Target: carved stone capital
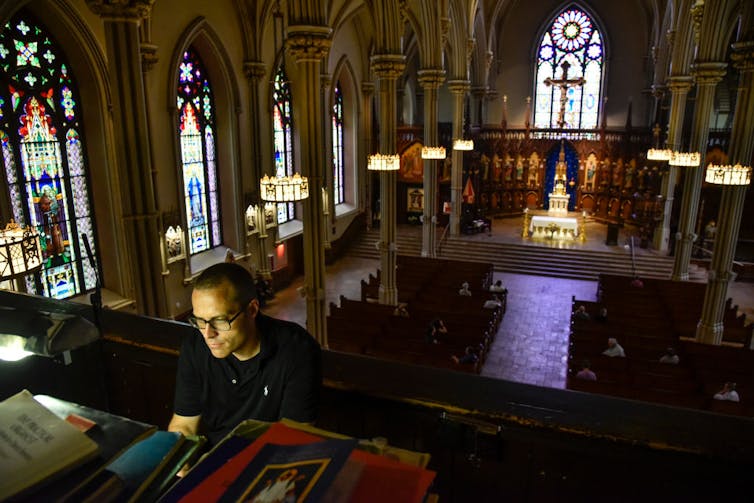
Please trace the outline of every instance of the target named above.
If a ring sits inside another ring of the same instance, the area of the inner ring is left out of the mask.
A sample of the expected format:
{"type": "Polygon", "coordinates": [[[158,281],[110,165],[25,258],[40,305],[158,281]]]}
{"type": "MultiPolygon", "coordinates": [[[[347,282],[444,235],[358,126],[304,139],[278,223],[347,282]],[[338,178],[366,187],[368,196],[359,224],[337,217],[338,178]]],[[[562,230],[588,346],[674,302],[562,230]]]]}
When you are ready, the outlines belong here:
{"type": "Polygon", "coordinates": [[[254,81],[258,81],[264,78],[267,72],[266,64],[258,61],[244,61],[243,66],[244,75],[245,75],[247,79],[254,81]]]}
{"type": "Polygon", "coordinates": [[[690,10],[690,13],[692,20],[694,39],[696,44],[699,44],[701,33],[701,26],[703,18],[704,12],[704,0],[696,0],[696,1],[690,10]]]}
{"type": "Polygon", "coordinates": [[[140,43],[140,50],[142,65],[142,71],[145,73],[151,70],[157,62],[158,58],[156,54],[158,48],[155,44],[140,43]]]}
{"type": "Polygon", "coordinates": [[[671,76],[667,82],[667,86],[670,90],[672,94],[679,94],[688,93],[693,85],[693,77],[684,75],[682,76],[671,76]]]}
{"type": "Polygon", "coordinates": [[[405,58],[403,55],[395,54],[378,54],[371,57],[371,64],[372,70],[379,79],[398,79],[403,73],[405,69],[405,58]]]}
{"type": "Polygon", "coordinates": [[[86,0],[87,5],[91,11],[106,20],[137,21],[149,17],[152,7],[156,0],[86,0]]]}
{"type": "Polygon", "coordinates": [[[471,61],[473,54],[473,52],[476,46],[476,39],[472,38],[468,38],[466,42],[466,61],[469,62],[471,61]]]}
{"type": "Polygon", "coordinates": [[[361,83],[361,88],[362,94],[366,96],[370,96],[374,94],[375,90],[376,87],[374,83],[370,81],[365,81],[361,83]]]}
{"type": "Polygon", "coordinates": [[[651,87],[651,91],[653,96],[657,99],[662,99],[662,98],[665,94],[667,91],[667,86],[657,84],[653,84],[651,87]]]}
{"type": "Polygon", "coordinates": [[[731,46],[732,50],[731,59],[735,68],[740,72],[750,72],[754,71],[754,41],[745,41],[732,44],[731,46]]]}
{"type": "Polygon", "coordinates": [[[719,62],[705,62],[703,63],[696,63],[692,65],[692,71],[696,85],[709,86],[713,86],[722,80],[726,73],[727,63],[719,62]]]}
{"type": "Polygon", "coordinates": [[[417,72],[418,78],[418,82],[423,89],[437,89],[441,86],[445,79],[445,70],[434,68],[428,68],[426,69],[422,69],[417,72]]]}
{"type": "Polygon", "coordinates": [[[330,36],[332,29],[322,26],[306,26],[298,25],[289,27],[287,31],[286,45],[291,55],[295,58],[296,62],[313,62],[322,60],[328,53],[332,43],[330,36]]]}
{"type": "Polygon", "coordinates": [[[475,98],[480,99],[484,98],[487,95],[488,89],[487,87],[474,87],[472,88],[471,89],[471,93],[475,98]]]}
{"type": "Polygon", "coordinates": [[[468,93],[471,87],[470,85],[470,81],[466,80],[448,80],[447,85],[451,93],[456,94],[464,94],[468,93]]]}

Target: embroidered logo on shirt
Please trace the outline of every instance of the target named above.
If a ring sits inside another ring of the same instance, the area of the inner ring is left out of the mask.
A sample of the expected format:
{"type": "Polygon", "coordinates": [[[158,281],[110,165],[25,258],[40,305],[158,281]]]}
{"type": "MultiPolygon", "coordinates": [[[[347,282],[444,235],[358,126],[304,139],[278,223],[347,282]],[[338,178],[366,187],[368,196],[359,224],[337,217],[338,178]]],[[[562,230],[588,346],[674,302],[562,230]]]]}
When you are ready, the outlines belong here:
{"type": "Polygon", "coordinates": [[[264,387],[264,393],[263,391],[264,396],[268,396],[269,390],[268,391],[268,387],[266,384],[264,387]]]}

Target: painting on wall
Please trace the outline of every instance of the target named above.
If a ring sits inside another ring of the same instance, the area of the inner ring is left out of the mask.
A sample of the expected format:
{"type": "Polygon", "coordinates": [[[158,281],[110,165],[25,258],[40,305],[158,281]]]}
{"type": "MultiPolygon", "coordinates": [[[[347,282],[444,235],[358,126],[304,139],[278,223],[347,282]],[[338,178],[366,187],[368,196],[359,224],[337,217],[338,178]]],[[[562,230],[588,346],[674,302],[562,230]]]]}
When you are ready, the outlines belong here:
{"type": "Polygon", "coordinates": [[[404,150],[405,151],[401,154],[400,167],[398,174],[398,180],[402,182],[413,183],[421,183],[423,180],[423,160],[421,156],[422,143],[416,142],[404,150]]]}
{"type": "Polygon", "coordinates": [[[424,206],[424,189],[420,187],[409,187],[407,193],[407,212],[423,212],[424,206]]]}

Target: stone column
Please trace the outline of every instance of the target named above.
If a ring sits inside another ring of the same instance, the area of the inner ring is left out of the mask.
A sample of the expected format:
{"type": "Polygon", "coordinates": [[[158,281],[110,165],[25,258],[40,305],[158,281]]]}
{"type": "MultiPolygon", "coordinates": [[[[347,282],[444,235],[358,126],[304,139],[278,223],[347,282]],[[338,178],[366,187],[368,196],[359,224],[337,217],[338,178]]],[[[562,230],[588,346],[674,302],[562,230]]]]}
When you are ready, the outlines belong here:
{"type": "Polygon", "coordinates": [[[305,273],[305,292],[308,330],[323,347],[327,347],[325,280],[324,225],[321,193],[325,178],[324,156],[321,151],[324,141],[324,134],[322,130],[322,111],[320,95],[320,73],[321,63],[331,47],[331,29],[324,26],[294,25],[287,29],[286,45],[298,66],[292,85],[294,113],[297,120],[296,130],[299,141],[299,156],[302,176],[309,178],[309,197],[303,201],[303,246],[305,273]]]}
{"type": "MultiPolygon", "coordinates": [[[[322,191],[320,192],[319,197],[324,197],[325,192],[327,195],[326,201],[323,200],[323,224],[324,230],[323,241],[323,245],[326,250],[331,248],[330,236],[331,232],[331,226],[334,226],[335,222],[334,179],[334,163],[332,129],[332,110],[330,106],[329,93],[332,82],[331,74],[323,73],[320,76],[321,85],[322,119],[322,126],[324,138],[323,158],[324,174],[324,186],[322,191]]],[[[323,61],[323,68],[327,62],[323,61]]]]}
{"type": "MultiPolygon", "coordinates": [[[[437,194],[438,178],[437,174],[438,166],[437,160],[426,159],[423,163],[424,167],[423,181],[424,195],[423,226],[422,257],[436,257],[437,194]]],[[[444,79],[445,71],[432,68],[418,71],[418,82],[424,90],[425,101],[424,106],[424,145],[434,147],[439,146],[438,125],[438,90],[444,79]]]]}
{"type": "MultiPolygon", "coordinates": [[[[379,303],[394,305],[399,301],[396,280],[397,251],[396,240],[396,185],[397,175],[395,171],[381,171],[380,176],[380,240],[379,244],[380,254],[381,281],[379,289],[379,303]]],[[[396,82],[405,69],[405,59],[403,55],[395,54],[380,54],[371,57],[372,69],[377,77],[377,85],[379,97],[380,154],[397,154],[396,136],[397,132],[397,123],[396,82]]]]}
{"type": "MultiPolygon", "coordinates": [[[[462,206],[462,196],[463,156],[464,152],[453,150],[452,154],[451,175],[451,197],[450,236],[460,236],[460,218],[462,206]]],[[[448,87],[453,95],[453,111],[452,134],[453,139],[463,139],[464,113],[464,100],[466,95],[470,89],[470,82],[465,80],[452,80],[448,82],[448,87]]]]}
{"type": "MultiPolygon", "coordinates": [[[[259,260],[257,271],[266,279],[271,279],[271,273],[267,256],[267,236],[266,227],[263,210],[265,202],[261,200],[259,182],[266,172],[263,168],[261,141],[259,134],[251,134],[249,139],[252,160],[251,171],[252,186],[250,191],[252,200],[258,203],[260,210],[257,224],[259,232],[254,239],[254,247],[259,260]]],[[[266,65],[258,61],[245,61],[243,68],[249,87],[249,104],[250,130],[255,132],[258,127],[258,118],[264,116],[259,86],[267,73],[266,65]]],[[[247,252],[251,252],[250,248],[247,252]]]]}
{"type": "MultiPolygon", "coordinates": [[[[702,315],[696,330],[696,341],[718,345],[722,342],[725,305],[729,282],[735,279],[735,274],[732,269],[746,194],[748,186],[723,186],[714,247],[705,295],[702,315]]],[[[751,133],[751,125],[754,120],[754,40],[732,44],[733,51],[732,58],[734,66],[741,72],[730,142],[729,157],[732,164],[750,165],[754,148],[754,137],[751,133]]]]}
{"type": "Polygon", "coordinates": [[[472,119],[477,126],[480,127],[484,125],[485,115],[485,98],[487,91],[487,87],[472,87],[471,92],[473,105],[472,110],[472,119]]]}
{"type": "MultiPolygon", "coordinates": [[[[678,232],[676,237],[675,258],[672,276],[673,280],[688,280],[688,272],[693,244],[697,237],[694,231],[696,221],[704,168],[698,167],[686,168],[681,213],[678,232]]],[[[696,63],[692,69],[697,87],[695,111],[690,144],[691,150],[699,152],[703,161],[707,150],[709,126],[709,119],[712,111],[715,87],[725,74],[726,63],[714,62],[696,63]]]]}
{"type": "MultiPolygon", "coordinates": [[[[668,87],[671,93],[671,105],[666,143],[667,148],[676,149],[680,148],[681,138],[685,112],[687,95],[692,86],[693,80],[690,76],[674,76],[669,78],[668,87]]],[[[654,238],[654,247],[663,252],[669,252],[670,222],[674,199],[675,186],[677,182],[678,168],[670,165],[663,177],[661,191],[664,203],[662,223],[656,228],[654,238]]]]}
{"type": "Polygon", "coordinates": [[[120,192],[122,222],[127,259],[134,287],[134,295],[140,314],[152,316],[164,316],[168,314],[165,291],[163,285],[160,246],[160,219],[157,207],[153,177],[153,168],[150,153],[150,136],[146,100],[142,74],[142,62],[139,29],[140,22],[149,16],[154,0],[125,0],[115,3],[104,0],[87,0],[88,7],[103,19],[108,66],[109,81],[112,94],[112,118],[115,142],[114,149],[117,162],[116,169],[120,192]]]}
{"type": "Polygon", "coordinates": [[[360,204],[364,206],[366,217],[366,225],[367,229],[371,229],[373,217],[372,198],[372,173],[367,170],[366,167],[368,156],[372,154],[372,133],[372,100],[375,90],[375,86],[373,82],[364,81],[361,85],[361,123],[360,125],[361,137],[356,153],[357,165],[357,179],[361,182],[358,186],[359,198],[360,204]]]}

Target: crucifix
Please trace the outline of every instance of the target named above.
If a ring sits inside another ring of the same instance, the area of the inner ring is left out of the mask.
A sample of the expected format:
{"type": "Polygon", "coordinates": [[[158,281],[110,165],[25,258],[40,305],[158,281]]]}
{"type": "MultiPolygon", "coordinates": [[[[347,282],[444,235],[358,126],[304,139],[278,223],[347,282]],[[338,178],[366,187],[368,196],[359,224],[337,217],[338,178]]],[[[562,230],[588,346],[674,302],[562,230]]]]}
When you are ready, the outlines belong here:
{"type": "Polygon", "coordinates": [[[568,79],[568,71],[571,65],[566,61],[564,61],[561,66],[562,70],[562,79],[557,79],[545,78],[544,83],[548,86],[555,86],[559,87],[561,91],[560,100],[560,109],[558,119],[558,126],[562,129],[565,124],[565,111],[567,100],[567,91],[569,87],[574,87],[583,85],[585,83],[585,79],[581,77],[574,79],[568,79]]]}

